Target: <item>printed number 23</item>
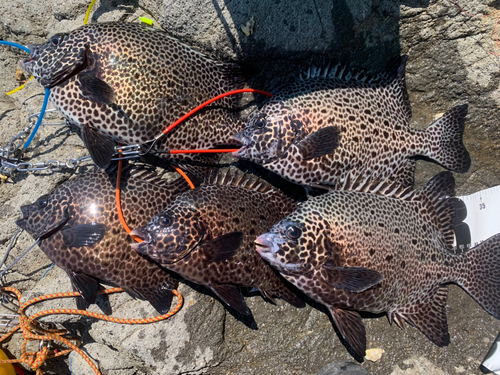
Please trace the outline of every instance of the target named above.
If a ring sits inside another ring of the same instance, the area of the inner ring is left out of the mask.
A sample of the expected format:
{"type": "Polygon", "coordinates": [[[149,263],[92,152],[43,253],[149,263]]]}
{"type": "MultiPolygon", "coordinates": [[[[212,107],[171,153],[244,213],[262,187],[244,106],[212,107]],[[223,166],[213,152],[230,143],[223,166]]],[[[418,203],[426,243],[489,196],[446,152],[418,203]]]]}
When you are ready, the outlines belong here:
{"type": "Polygon", "coordinates": [[[485,205],[485,203],[480,203],[479,205],[479,209],[482,210],[486,208],[485,205]]]}

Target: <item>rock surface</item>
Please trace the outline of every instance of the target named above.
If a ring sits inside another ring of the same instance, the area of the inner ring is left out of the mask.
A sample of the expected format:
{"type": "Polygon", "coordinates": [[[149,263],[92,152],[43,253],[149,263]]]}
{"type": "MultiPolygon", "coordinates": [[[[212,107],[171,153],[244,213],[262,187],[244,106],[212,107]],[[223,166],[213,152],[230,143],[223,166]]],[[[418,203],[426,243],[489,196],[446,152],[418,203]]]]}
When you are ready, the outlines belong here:
{"type": "MultiPolygon", "coordinates": [[[[464,141],[474,161],[468,174],[456,175],[459,194],[468,194],[500,183],[500,137],[497,110],[500,100],[500,47],[496,44],[494,30],[499,4],[495,1],[460,1],[463,11],[452,1],[405,0],[398,2],[387,0],[326,1],[240,0],[193,0],[187,3],[173,0],[112,0],[95,4],[90,21],[136,20],[139,15],[152,18],[166,31],[220,59],[242,61],[258,76],[251,82],[253,88],[269,89],[306,67],[311,60],[318,64],[329,60],[347,62],[353,67],[377,71],[392,57],[400,53],[409,54],[407,82],[413,109],[413,126],[422,127],[432,122],[435,116],[457,104],[470,103],[464,141]],[[240,28],[252,19],[256,22],[249,37],[240,28]]],[[[298,310],[280,301],[275,305],[267,303],[259,296],[249,296],[247,302],[254,315],[250,320],[232,314],[203,290],[182,284],[180,290],[185,299],[183,310],[167,321],[143,326],[123,326],[84,317],[58,316],[47,319],[62,325],[82,338],[84,350],[93,358],[104,375],[147,374],[287,374],[312,375],[332,361],[354,361],[339,339],[324,309],[314,303],[298,310]]],[[[485,312],[460,288],[451,286],[448,302],[448,319],[451,341],[448,347],[438,348],[412,326],[403,331],[389,324],[384,316],[364,316],[369,348],[382,348],[385,352],[377,362],[364,361],[360,366],[373,374],[480,374],[479,366],[500,328],[499,322],[485,312]]],[[[0,2],[0,39],[26,44],[43,42],[51,34],[74,29],[82,24],[89,0],[43,1],[10,0],[0,2]]],[[[14,78],[18,60],[26,54],[13,48],[0,46],[0,145],[4,145],[27,125],[27,117],[41,108],[43,91],[37,82],[29,81],[24,89],[10,96],[3,94],[18,86],[14,78]]],[[[20,217],[19,206],[32,202],[69,177],[73,171],[14,173],[0,188],[0,243],[2,256],[17,228],[14,221],[20,217]]],[[[5,283],[23,290],[25,299],[44,294],[71,290],[68,278],[59,268],[53,268],[44,276],[51,262],[36,247],[6,275],[5,283]]],[[[22,159],[32,162],[63,161],[87,155],[79,136],[69,127],[42,127],[22,159]]],[[[114,316],[136,318],[157,315],[148,303],[120,294],[101,301],[101,305],[110,303],[114,316]]],[[[91,370],[78,354],[72,353],[68,358],[49,361],[43,368],[46,374],[88,374],[91,370]]],[[[8,265],[34,242],[26,233],[19,236],[7,261],[8,265]]],[[[417,184],[423,184],[441,168],[423,161],[418,164],[417,184]]],[[[57,300],[31,308],[29,313],[51,307],[74,307],[73,301],[57,300]]],[[[2,347],[18,356],[21,340],[17,335],[2,347]]],[[[88,163],[77,168],[76,173],[83,173],[92,166],[88,163]]],[[[99,306],[90,309],[100,313],[99,306]]]]}

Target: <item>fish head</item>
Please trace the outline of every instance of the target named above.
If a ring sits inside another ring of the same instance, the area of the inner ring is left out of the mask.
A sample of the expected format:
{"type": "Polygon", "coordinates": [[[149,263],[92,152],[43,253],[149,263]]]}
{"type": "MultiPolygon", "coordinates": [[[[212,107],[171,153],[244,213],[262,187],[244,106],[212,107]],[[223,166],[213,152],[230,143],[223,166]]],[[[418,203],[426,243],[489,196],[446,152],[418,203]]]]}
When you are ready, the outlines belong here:
{"type": "Polygon", "coordinates": [[[306,113],[286,106],[283,101],[275,100],[265,105],[253,113],[250,117],[243,131],[238,133],[233,136],[236,140],[242,144],[241,148],[232,155],[238,158],[251,161],[261,165],[270,163],[283,157],[290,146],[294,143],[302,139],[307,133],[310,121],[306,113]]]}
{"type": "Polygon", "coordinates": [[[146,226],[134,230],[129,234],[140,237],[143,241],[131,246],[134,250],[158,263],[165,265],[172,264],[184,258],[194,249],[199,245],[206,235],[206,230],[200,218],[199,212],[195,211],[192,206],[184,204],[178,205],[173,204],[151,219],[146,226]]]}
{"type": "Polygon", "coordinates": [[[22,206],[21,210],[23,217],[15,222],[19,227],[25,230],[36,239],[42,239],[50,236],[64,226],[70,218],[69,212],[70,200],[67,195],[56,192],[39,197],[34,204],[22,206]]]}
{"type": "Polygon", "coordinates": [[[298,210],[286,218],[277,223],[271,228],[269,232],[261,235],[255,240],[256,246],[256,250],[261,256],[266,261],[284,275],[289,275],[306,274],[322,266],[332,255],[330,251],[332,248],[328,235],[329,231],[326,221],[322,219],[319,215],[311,220],[304,220],[297,214],[298,210]],[[321,228],[320,232],[317,228],[321,228]]]}
{"type": "Polygon", "coordinates": [[[90,63],[90,40],[83,29],[79,29],[67,34],[57,34],[49,38],[46,43],[28,46],[31,52],[29,56],[25,59],[20,61],[21,67],[29,73],[33,75],[42,86],[50,88],[63,82],[74,76],[88,67],[90,63]]]}

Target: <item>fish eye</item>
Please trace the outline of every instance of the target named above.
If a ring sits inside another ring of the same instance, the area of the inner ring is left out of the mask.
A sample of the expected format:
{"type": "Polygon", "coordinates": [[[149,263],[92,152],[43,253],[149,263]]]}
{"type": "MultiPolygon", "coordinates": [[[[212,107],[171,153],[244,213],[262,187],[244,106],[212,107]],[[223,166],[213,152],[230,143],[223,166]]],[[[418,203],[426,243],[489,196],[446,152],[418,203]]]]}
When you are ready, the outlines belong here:
{"type": "Polygon", "coordinates": [[[256,120],[255,125],[255,127],[259,129],[261,129],[265,127],[266,125],[266,119],[264,115],[262,115],[256,120]]]}
{"type": "Polygon", "coordinates": [[[162,226],[167,227],[171,225],[173,221],[171,217],[165,215],[160,217],[158,223],[162,226]]]}
{"type": "Polygon", "coordinates": [[[289,239],[294,240],[298,239],[302,234],[302,230],[296,226],[288,226],[286,230],[286,235],[289,239]]]}
{"type": "Polygon", "coordinates": [[[50,42],[55,46],[57,46],[62,42],[63,38],[61,35],[54,35],[54,36],[50,38],[50,42]]]}
{"type": "Polygon", "coordinates": [[[39,208],[43,208],[47,206],[48,202],[48,197],[46,196],[41,196],[36,202],[36,203],[39,208]]]}

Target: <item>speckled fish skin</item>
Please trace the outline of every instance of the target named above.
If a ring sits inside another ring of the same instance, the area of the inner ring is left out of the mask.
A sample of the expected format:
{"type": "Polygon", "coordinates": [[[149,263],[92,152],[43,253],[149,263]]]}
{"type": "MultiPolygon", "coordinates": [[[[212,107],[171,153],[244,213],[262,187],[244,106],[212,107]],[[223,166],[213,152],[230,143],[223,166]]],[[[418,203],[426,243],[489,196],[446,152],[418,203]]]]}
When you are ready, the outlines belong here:
{"type": "Polygon", "coordinates": [[[376,194],[365,191],[331,191],[324,195],[311,198],[257,239],[257,251],[288,280],[313,299],[327,306],[339,330],[356,354],[362,358],[366,348],[365,329],[358,312],[387,313],[390,321],[402,327],[405,321],[421,330],[430,340],[441,347],[450,343],[446,317],[447,283],[456,283],[466,291],[489,313],[500,319],[500,235],[494,236],[467,252],[456,255],[452,250],[453,243],[454,203],[450,197],[454,195],[454,180],[451,172],[441,172],[419,191],[388,188],[382,189],[376,194]]]}
{"type": "Polygon", "coordinates": [[[405,71],[406,57],[402,56],[398,61],[400,66],[395,73],[389,70],[371,78],[361,74],[352,75],[340,67],[320,69],[314,68],[305,76],[277,90],[272,98],[268,98],[250,117],[244,130],[234,136],[243,146],[232,155],[255,162],[291,181],[308,186],[321,185],[325,187],[334,187],[350,173],[371,175],[400,182],[404,186],[412,186],[414,180],[415,156],[428,158],[453,171],[466,172],[470,166],[470,157],[462,142],[467,106],[463,105],[453,108],[424,130],[410,128],[411,110],[405,83],[405,71]]]}
{"type": "MultiPolygon", "coordinates": [[[[47,195],[42,196],[33,204],[21,207],[23,218],[16,223],[35,238],[42,238],[39,246],[52,261],[67,272],[75,289],[82,293],[86,303],[81,300],[76,301],[84,307],[95,301],[99,281],[121,287],[132,295],[145,298],[162,314],[168,312],[172,296],[172,290],[178,286],[177,280],[165,269],[137,254],[129,245],[134,242],[121,225],[118,218],[115,200],[116,172],[109,175],[101,169],[72,178],[47,195]]],[[[129,226],[138,226],[146,224],[150,217],[161,211],[172,199],[176,194],[190,188],[184,179],[167,183],[140,169],[134,168],[123,173],[121,185],[121,202],[124,217],[129,226]]]]}
{"type": "Polygon", "coordinates": [[[139,253],[147,256],[190,281],[207,286],[227,304],[243,314],[251,314],[236,285],[258,288],[265,297],[272,300],[272,296],[277,296],[296,306],[304,306],[303,302],[290,291],[281,278],[270,266],[265,263],[255,251],[254,241],[258,233],[268,230],[275,222],[289,213],[296,207],[294,201],[267,183],[239,172],[235,169],[225,169],[206,184],[177,196],[172,203],[145,226],[131,231],[135,235],[139,236],[145,240],[133,246],[139,253]]]}
{"type": "MultiPolygon", "coordinates": [[[[96,24],[89,24],[66,34],[58,34],[50,38],[45,44],[28,46],[33,53],[20,64],[45,87],[50,87],[50,98],[67,119],[81,127],[83,140],[97,165],[104,168],[108,165],[112,148],[118,142],[125,145],[141,144],[152,139],[173,122],[204,101],[230,90],[244,87],[237,64],[217,62],[159,30],[144,24],[115,22],[96,24]]],[[[195,114],[158,142],[155,149],[160,150],[209,148],[238,144],[230,136],[244,127],[235,113],[218,108],[195,114]]],[[[220,106],[233,109],[238,99],[229,97],[216,102],[220,106]]],[[[193,158],[180,155],[175,158],[193,158]]]]}

